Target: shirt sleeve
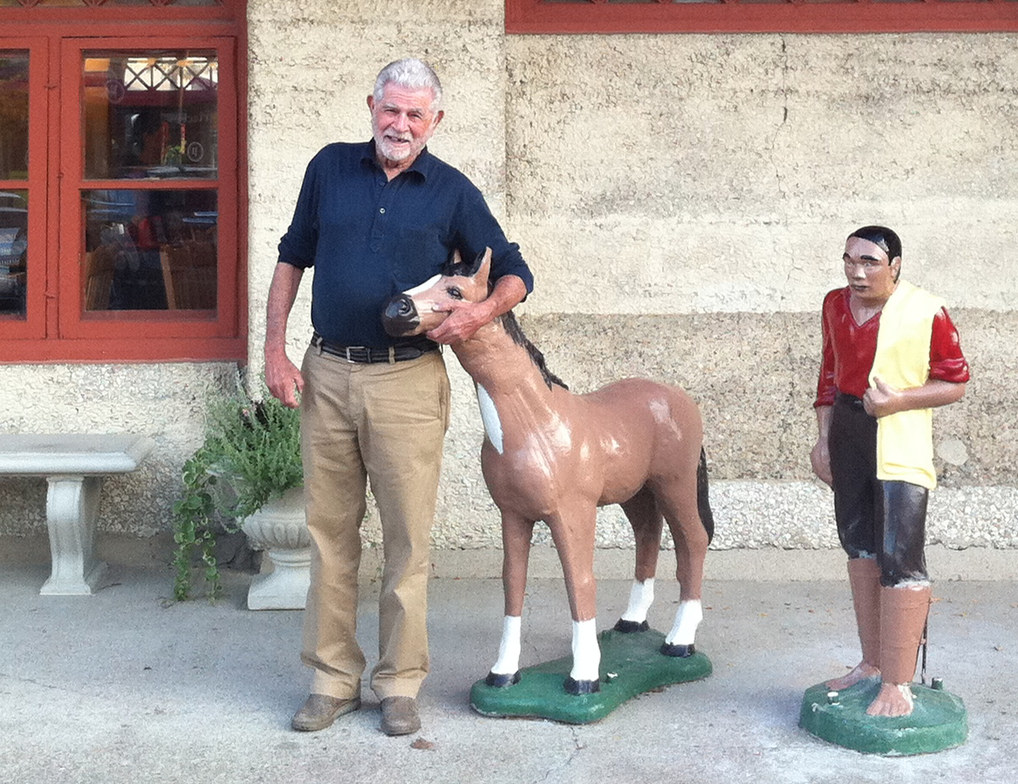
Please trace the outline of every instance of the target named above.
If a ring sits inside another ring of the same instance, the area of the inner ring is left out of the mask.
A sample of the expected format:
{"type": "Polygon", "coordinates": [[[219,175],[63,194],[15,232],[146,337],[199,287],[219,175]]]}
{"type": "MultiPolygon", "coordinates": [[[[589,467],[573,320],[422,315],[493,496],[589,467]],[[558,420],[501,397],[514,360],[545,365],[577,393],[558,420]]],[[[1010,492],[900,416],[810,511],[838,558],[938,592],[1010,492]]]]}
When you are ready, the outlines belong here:
{"type": "Polygon", "coordinates": [[[316,256],[318,240],[318,215],[319,171],[322,151],[311,160],[307,167],[290,226],[281,239],[278,248],[278,260],[300,268],[312,267],[316,256]]]}
{"type": "Polygon", "coordinates": [[[836,393],[834,360],[833,339],[828,321],[828,312],[831,301],[831,292],[825,298],[822,310],[822,356],[817,388],[817,393],[814,408],[829,406],[833,405],[836,393]]]}
{"type": "Polygon", "coordinates": [[[965,383],[970,379],[969,367],[961,351],[959,335],[946,310],[942,308],[934,318],[931,337],[930,360],[930,378],[955,383],[965,383]]]}
{"type": "Polygon", "coordinates": [[[495,280],[506,275],[515,275],[524,282],[528,294],[533,291],[534,281],[532,273],[524,259],[517,243],[509,242],[498,222],[492,214],[479,190],[471,184],[464,192],[458,212],[456,224],[456,245],[469,257],[476,257],[487,247],[492,248],[491,279],[495,280]]]}

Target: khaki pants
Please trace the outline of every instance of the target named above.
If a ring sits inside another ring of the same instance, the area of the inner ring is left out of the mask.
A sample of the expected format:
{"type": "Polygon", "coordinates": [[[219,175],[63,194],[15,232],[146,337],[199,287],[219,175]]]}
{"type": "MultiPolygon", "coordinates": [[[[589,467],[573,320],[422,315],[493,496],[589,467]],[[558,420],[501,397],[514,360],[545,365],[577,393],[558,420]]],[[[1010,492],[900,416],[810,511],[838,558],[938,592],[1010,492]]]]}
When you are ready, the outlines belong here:
{"type": "Polygon", "coordinates": [[[379,660],[371,674],[371,686],[377,697],[416,696],[429,668],[426,620],[430,533],[434,517],[443,441],[449,418],[449,384],[441,354],[434,351],[414,360],[390,364],[353,364],[310,347],[304,357],[301,427],[308,524],[312,540],[311,586],[305,611],[302,661],[314,670],[311,692],[342,698],[358,697],[366,659],[356,640],[357,581],[361,552],[360,526],[365,514],[366,479],[375,497],[382,525],[384,565],[379,605],[379,660]]]}

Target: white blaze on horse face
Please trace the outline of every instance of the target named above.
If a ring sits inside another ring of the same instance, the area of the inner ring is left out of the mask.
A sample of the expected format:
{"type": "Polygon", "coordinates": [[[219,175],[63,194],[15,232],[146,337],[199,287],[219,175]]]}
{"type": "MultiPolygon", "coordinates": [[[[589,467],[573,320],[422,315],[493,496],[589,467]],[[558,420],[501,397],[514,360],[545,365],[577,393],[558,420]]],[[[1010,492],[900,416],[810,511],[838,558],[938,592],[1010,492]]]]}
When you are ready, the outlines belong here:
{"type": "Polygon", "coordinates": [[[665,642],[672,645],[692,645],[695,641],[696,630],[703,617],[701,600],[689,600],[680,602],[672,629],[666,637],[665,642]]]}
{"type": "Polygon", "coordinates": [[[500,420],[494,403],[484,387],[477,384],[477,395],[482,421],[488,440],[500,455],[503,454],[503,434],[500,420]]]}
{"type": "Polygon", "coordinates": [[[646,620],[648,611],[654,599],[654,577],[641,582],[634,580],[631,589],[628,607],[621,617],[623,620],[641,623],[646,620]]]}
{"type": "Polygon", "coordinates": [[[597,639],[596,624],[596,618],[587,621],[573,622],[572,646],[573,662],[570,677],[577,681],[599,681],[600,650],[597,639]]]}
{"type": "Polygon", "coordinates": [[[420,293],[427,290],[436,284],[441,277],[441,275],[436,275],[419,285],[403,292],[407,296],[411,298],[420,293]]]}
{"type": "Polygon", "coordinates": [[[497,675],[514,675],[519,669],[519,662],[521,651],[521,616],[504,616],[503,629],[497,661],[490,671],[497,675]]]}

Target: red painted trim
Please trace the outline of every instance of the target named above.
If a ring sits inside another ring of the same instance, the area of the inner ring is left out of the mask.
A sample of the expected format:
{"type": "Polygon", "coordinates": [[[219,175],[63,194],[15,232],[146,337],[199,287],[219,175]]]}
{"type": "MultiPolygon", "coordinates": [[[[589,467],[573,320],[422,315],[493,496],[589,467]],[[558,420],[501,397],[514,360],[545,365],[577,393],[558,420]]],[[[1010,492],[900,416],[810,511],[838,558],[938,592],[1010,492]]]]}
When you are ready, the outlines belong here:
{"type": "Polygon", "coordinates": [[[0,40],[4,48],[25,49],[32,44],[30,119],[34,146],[30,150],[30,244],[38,273],[30,281],[28,322],[0,318],[0,362],[245,360],[247,355],[247,192],[246,141],[247,40],[244,20],[246,0],[228,0],[224,6],[204,9],[136,7],[85,9],[0,9],[4,35],[18,36],[0,40]],[[80,58],[82,50],[152,48],[218,49],[220,65],[219,117],[220,167],[218,180],[132,181],[131,189],[218,189],[220,209],[218,303],[217,311],[169,311],[132,313],[81,313],[81,187],[125,188],[124,182],[83,181],[80,146],[66,141],[80,139],[80,58]]]}
{"type": "Polygon", "coordinates": [[[47,128],[49,107],[47,101],[46,78],[47,40],[43,38],[19,39],[0,38],[0,50],[27,52],[29,59],[29,156],[27,181],[7,180],[0,181],[0,190],[28,190],[28,238],[26,310],[27,318],[0,317],[0,327],[5,335],[17,338],[42,338],[45,333],[46,246],[48,235],[46,221],[47,214],[46,193],[46,147],[32,132],[32,128],[47,128]]]}
{"type": "Polygon", "coordinates": [[[247,355],[247,337],[229,338],[151,338],[137,335],[137,337],[100,340],[0,340],[0,358],[3,363],[27,364],[73,362],[142,362],[219,361],[244,362],[247,355]]]}
{"type": "Polygon", "coordinates": [[[882,33],[936,31],[976,32],[1018,31],[1018,3],[999,0],[933,0],[912,4],[856,2],[833,3],[741,4],[734,2],[719,4],[603,3],[546,3],[539,0],[505,0],[505,30],[509,34],[578,33],[882,33]]]}

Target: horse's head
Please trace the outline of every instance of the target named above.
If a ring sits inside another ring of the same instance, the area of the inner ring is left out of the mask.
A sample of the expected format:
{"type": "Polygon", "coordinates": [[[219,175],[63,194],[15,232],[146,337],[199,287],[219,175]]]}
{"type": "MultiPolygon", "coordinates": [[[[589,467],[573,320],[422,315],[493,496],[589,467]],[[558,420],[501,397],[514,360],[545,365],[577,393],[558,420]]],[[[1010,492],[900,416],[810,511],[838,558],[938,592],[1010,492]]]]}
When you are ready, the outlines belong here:
{"type": "Polygon", "coordinates": [[[423,334],[439,326],[449,314],[448,303],[461,301],[476,302],[484,300],[488,294],[488,278],[490,269],[491,249],[487,248],[472,262],[463,262],[457,249],[439,274],[420,285],[395,296],[385,305],[382,315],[383,327],[390,336],[399,337],[423,334]]]}

